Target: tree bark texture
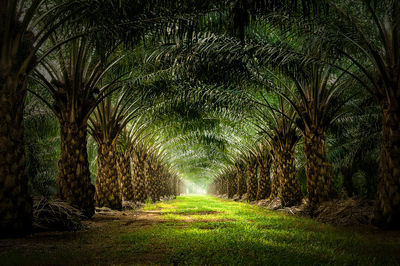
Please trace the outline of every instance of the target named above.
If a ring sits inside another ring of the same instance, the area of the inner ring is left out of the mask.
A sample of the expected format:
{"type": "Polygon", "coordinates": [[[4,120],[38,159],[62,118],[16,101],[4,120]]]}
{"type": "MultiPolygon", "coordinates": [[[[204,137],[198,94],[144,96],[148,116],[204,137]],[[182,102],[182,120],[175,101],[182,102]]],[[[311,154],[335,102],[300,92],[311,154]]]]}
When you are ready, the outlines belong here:
{"type": "Polygon", "coordinates": [[[268,198],[271,193],[271,186],[270,171],[272,160],[271,156],[267,155],[266,157],[262,158],[261,156],[257,157],[258,162],[259,166],[259,172],[258,187],[256,200],[260,200],[268,198]]]}
{"type": "Polygon", "coordinates": [[[256,199],[257,193],[258,182],[257,179],[257,172],[258,166],[256,158],[255,158],[251,160],[250,160],[247,165],[248,176],[247,183],[247,197],[248,201],[253,201],[256,199]]]}
{"type": "Polygon", "coordinates": [[[274,199],[280,196],[280,182],[279,177],[280,179],[279,173],[282,171],[278,168],[280,168],[280,164],[276,158],[276,155],[274,155],[273,170],[271,181],[271,192],[269,196],[269,199],[274,199]]]}
{"type": "Polygon", "coordinates": [[[87,126],[85,123],[82,125],[65,121],[60,121],[61,125],[61,152],[58,167],[57,177],[58,181],[57,193],[59,198],[82,210],[87,217],[91,217],[94,213],[94,198],[95,188],[91,183],[89,165],[87,151],[87,126]]]}
{"type": "Polygon", "coordinates": [[[137,151],[134,151],[135,155],[132,162],[133,164],[133,183],[134,197],[136,201],[144,202],[145,201],[147,197],[145,189],[145,176],[144,171],[146,155],[144,151],[139,150],[135,150],[137,151]]]}
{"type": "Polygon", "coordinates": [[[115,143],[108,143],[98,143],[97,152],[97,167],[96,189],[96,193],[95,198],[96,206],[101,207],[107,207],[116,210],[122,210],[122,199],[120,191],[120,186],[118,177],[117,162],[117,156],[116,147],[115,143]]]}
{"type": "Polygon", "coordinates": [[[34,36],[33,32],[22,32],[21,22],[16,18],[8,36],[4,33],[7,26],[9,1],[2,1],[0,7],[0,117],[0,235],[9,236],[26,235],[31,231],[32,223],[32,200],[28,194],[28,178],[26,170],[26,166],[23,115],[27,90],[26,87],[26,79],[35,64],[36,58],[30,56],[34,48],[33,44],[34,36]]]}
{"type": "Polygon", "coordinates": [[[316,130],[313,132],[306,130],[304,136],[304,150],[306,158],[306,167],[305,167],[307,179],[307,188],[308,198],[311,205],[316,205],[324,201],[331,199],[334,193],[332,184],[331,179],[331,166],[327,160],[326,154],[325,141],[325,134],[316,130]]]}
{"type": "Polygon", "coordinates": [[[277,170],[278,179],[280,184],[280,191],[279,196],[281,200],[282,206],[286,207],[295,205],[301,202],[302,195],[299,182],[296,174],[295,161],[295,157],[294,146],[290,147],[281,146],[275,150],[276,156],[275,161],[279,166],[277,170]]]}
{"type": "Polygon", "coordinates": [[[227,194],[228,198],[233,198],[236,192],[235,179],[235,174],[233,173],[228,173],[227,180],[227,194]]]}
{"type": "Polygon", "coordinates": [[[130,151],[128,150],[118,157],[118,171],[120,183],[120,188],[122,199],[122,200],[129,201],[133,201],[134,199],[133,183],[131,169],[131,160],[130,151]]]}
{"type": "Polygon", "coordinates": [[[32,201],[28,194],[28,178],[26,169],[23,116],[24,102],[26,94],[25,80],[15,80],[16,77],[10,76],[4,76],[0,72],[0,172],[0,235],[24,235],[30,232],[32,221],[32,201]]]}
{"type": "Polygon", "coordinates": [[[391,228],[400,228],[400,89],[397,89],[397,98],[392,96],[391,103],[380,103],[383,111],[382,120],[382,125],[383,137],[381,153],[381,171],[378,185],[377,198],[377,210],[375,214],[375,220],[378,221],[379,225],[391,228]]]}
{"type": "Polygon", "coordinates": [[[153,202],[157,201],[157,190],[156,177],[154,169],[153,161],[148,156],[145,162],[144,174],[145,176],[145,190],[147,195],[147,199],[151,200],[153,202]]]}
{"type": "Polygon", "coordinates": [[[245,169],[244,165],[240,163],[236,163],[236,165],[235,165],[237,170],[236,175],[237,194],[240,198],[243,194],[245,194],[247,189],[246,186],[245,173],[245,169]]]}

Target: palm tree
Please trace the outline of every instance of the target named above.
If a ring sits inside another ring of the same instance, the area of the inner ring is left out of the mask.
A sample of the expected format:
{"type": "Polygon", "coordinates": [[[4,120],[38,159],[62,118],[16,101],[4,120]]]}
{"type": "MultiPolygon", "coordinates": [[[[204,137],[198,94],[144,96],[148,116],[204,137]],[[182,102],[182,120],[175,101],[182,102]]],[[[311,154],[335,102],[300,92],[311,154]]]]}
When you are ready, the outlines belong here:
{"type": "Polygon", "coordinates": [[[121,196],[123,201],[133,201],[134,197],[133,184],[131,166],[131,156],[132,148],[131,144],[132,142],[130,136],[131,136],[130,131],[125,127],[121,132],[117,141],[117,168],[120,187],[121,196]]]}
{"type": "MultiPolygon", "coordinates": [[[[9,234],[19,233],[24,234],[30,230],[31,219],[31,201],[27,193],[27,180],[25,162],[23,116],[24,102],[26,94],[26,79],[35,66],[53,50],[68,41],[70,31],[77,29],[96,33],[98,46],[109,47],[104,43],[114,43],[121,39],[131,42],[141,38],[144,31],[152,31],[156,28],[169,33],[163,35],[182,33],[181,28],[193,30],[198,23],[182,23],[182,19],[187,13],[191,17],[202,17],[204,13],[215,12],[226,6],[225,3],[216,3],[212,1],[197,3],[190,1],[190,5],[183,3],[186,8],[181,12],[176,12],[177,5],[181,6],[182,2],[168,1],[163,3],[146,1],[132,3],[128,1],[80,1],[76,0],[54,1],[50,2],[42,0],[25,1],[21,0],[0,0],[0,117],[0,121],[7,121],[0,124],[0,181],[0,200],[4,203],[0,208],[2,232],[9,234]],[[51,35],[67,22],[71,24],[67,27],[68,37],[46,50],[47,41],[51,35]],[[181,25],[181,27],[171,27],[171,22],[181,25]],[[174,10],[175,17],[171,18],[170,10],[174,10]]],[[[60,181],[62,188],[58,191],[62,197],[75,205],[80,206],[87,210],[86,215],[91,216],[93,212],[89,198],[79,196],[79,192],[75,193],[65,182],[60,181]]],[[[64,177],[70,174],[74,177],[76,170],[80,173],[88,174],[83,158],[82,163],[61,164],[61,169],[59,176],[64,177]],[[79,170],[75,169],[78,164],[79,170]]],[[[71,179],[73,187],[77,187],[76,191],[85,190],[90,194],[93,192],[88,182],[81,183],[71,179]]],[[[72,130],[82,139],[86,136],[85,129],[76,128],[72,130]]],[[[68,134],[64,131],[63,138],[68,138],[68,134]]],[[[72,148],[82,149],[76,145],[72,148]]]]}
{"type": "Polygon", "coordinates": [[[133,182],[134,198],[137,202],[138,201],[144,202],[147,198],[145,187],[145,176],[144,171],[145,165],[145,161],[147,158],[148,154],[144,143],[142,142],[138,142],[133,149],[132,154],[132,162],[133,168],[132,172],[133,176],[133,182]]]}
{"type": "Polygon", "coordinates": [[[259,171],[258,186],[256,200],[260,200],[265,199],[269,197],[271,192],[271,187],[270,170],[272,162],[272,158],[268,147],[267,144],[260,144],[256,146],[256,156],[259,167],[259,171]]]}
{"type": "Polygon", "coordinates": [[[333,71],[333,67],[318,65],[312,65],[308,71],[305,69],[306,75],[305,79],[298,76],[291,76],[295,85],[284,96],[292,105],[298,116],[296,123],[303,134],[304,140],[304,150],[306,158],[306,169],[308,198],[311,205],[315,205],[323,201],[331,199],[334,194],[331,178],[331,166],[327,159],[325,141],[326,137],[326,133],[330,125],[342,115],[342,108],[344,104],[350,97],[343,97],[343,74],[338,76],[333,71]]]}
{"type": "Polygon", "coordinates": [[[247,181],[247,200],[249,201],[253,201],[256,199],[257,195],[258,181],[257,179],[258,163],[256,156],[250,151],[245,157],[246,157],[247,169],[248,176],[247,181]]]}
{"type": "Polygon", "coordinates": [[[136,117],[139,110],[136,98],[129,87],[123,87],[118,93],[110,94],[97,106],[89,120],[89,131],[97,143],[97,157],[98,165],[97,169],[95,201],[97,206],[102,207],[104,206],[113,209],[121,209],[122,205],[122,200],[118,175],[117,161],[118,157],[117,148],[117,143],[118,137],[121,132],[127,125],[130,121],[136,117]],[[117,95],[115,100],[113,99],[115,94],[117,95]]]}
{"type": "MultiPolygon", "coordinates": [[[[48,102],[45,98],[34,91],[30,91],[41,99],[54,112],[60,123],[61,145],[61,152],[57,176],[58,180],[58,197],[83,210],[84,214],[89,217],[94,214],[94,204],[93,200],[95,190],[90,180],[90,173],[86,147],[87,143],[87,123],[90,115],[96,107],[122,80],[123,74],[107,82],[104,77],[118,62],[120,58],[114,58],[103,64],[101,58],[97,56],[90,42],[84,38],[80,38],[71,41],[68,45],[58,48],[54,59],[48,59],[41,62],[41,68],[35,71],[36,80],[44,87],[51,96],[53,103],[48,102]]],[[[106,53],[105,57],[110,56],[106,53]]]]}
{"type": "Polygon", "coordinates": [[[244,162],[243,162],[241,158],[237,158],[235,162],[236,174],[236,183],[237,189],[236,188],[237,193],[236,196],[240,198],[241,197],[245,194],[247,189],[246,186],[246,181],[245,174],[246,166],[244,162]]]}
{"type": "Polygon", "coordinates": [[[144,163],[144,176],[145,188],[146,194],[148,199],[154,202],[159,200],[159,194],[161,177],[159,174],[159,170],[162,166],[160,161],[159,147],[155,146],[148,146],[148,155],[144,163]]]}
{"type": "Polygon", "coordinates": [[[265,96],[261,91],[261,100],[257,100],[256,104],[260,105],[259,111],[255,115],[258,121],[256,125],[264,136],[269,146],[273,160],[273,172],[271,188],[270,199],[277,197],[280,198],[283,206],[291,206],[299,203],[302,197],[299,182],[297,176],[295,164],[295,147],[299,139],[295,121],[296,113],[292,107],[286,103],[284,98],[278,95],[274,97],[271,95],[265,96]]]}
{"type": "Polygon", "coordinates": [[[136,145],[141,145],[142,141],[150,135],[146,131],[152,122],[145,115],[140,117],[136,117],[133,122],[125,126],[122,130],[117,141],[118,159],[117,163],[118,167],[120,187],[122,198],[122,200],[129,201],[136,200],[135,195],[138,191],[134,188],[136,180],[134,172],[139,173],[138,165],[138,161],[132,158],[138,158],[134,155],[135,153],[136,145]]]}
{"type": "Polygon", "coordinates": [[[226,189],[228,198],[232,198],[236,193],[235,180],[235,169],[231,167],[228,167],[223,174],[226,176],[226,184],[227,188],[226,189]]]}
{"type": "Polygon", "coordinates": [[[132,161],[132,151],[137,139],[138,134],[137,133],[140,129],[138,121],[140,120],[138,118],[132,125],[124,127],[119,135],[119,137],[117,140],[117,150],[118,154],[117,163],[117,167],[119,179],[121,195],[123,200],[128,201],[134,201],[133,179],[131,163],[132,161]]]}
{"type": "MultiPolygon", "coordinates": [[[[296,32],[307,36],[302,40],[311,40],[311,51],[315,51],[315,45],[320,51],[331,52],[334,58],[338,56],[347,61],[340,64],[335,64],[336,68],[345,71],[362,85],[375,99],[381,108],[382,116],[382,133],[383,139],[381,153],[379,186],[377,194],[377,209],[375,223],[382,225],[397,227],[400,223],[400,157],[398,152],[399,148],[399,105],[400,101],[398,68],[399,70],[400,32],[399,22],[400,2],[395,0],[373,1],[337,1],[326,0],[318,2],[310,1],[304,2],[313,2],[312,12],[308,12],[315,19],[309,20],[310,16],[305,16],[296,17],[297,20],[288,20],[286,16],[283,20],[295,24],[296,28],[307,23],[307,28],[302,27],[296,32]],[[314,30],[310,31],[310,26],[314,26],[314,30]],[[347,68],[348,64],[352,64],[352,68],[347,68]],[[325,10],[322,16],[320,10],[325,10]]],[[[316,55],[305,52],[301,56],[307,61],[313,60],[319,62],[324,61],[316,55]]],[[[255,5],[251,12],[265,15],[272,10],[264,10],[262,5],[255,5]]],[[[292,13],[305,13],[307,9],[294,10],[289,6],[282,6],[285,11],[291,9],[292,13]]],[[[326,198],[326,196],[316,195],[313,201],[326,198]]],[[[304,46],[308,47],[308,43],[304,41],[304,46]]],[[[323,166],[324,172],[328,169],[323,166]]],[[[327,186],[324,190],[330,190],[327,186]]],[[[251,9],[247,5],[247,10],[251,9]]]]}
{"type": "Polygon", "coordinates": [[[26,93],[26,81],[29,75],[36,66],[53,51],[68,41],[70,36],[51,45],[47,42],[50,36],[68,21],[71,21],[77,17],[81,19],[80,15],[89,10],[92,11],[90,4],[77,1],[54,1],[50,2],[42,0],[25,1],[21,0],[0,0],[0,7],[0,107],[0,120],[5,122],[0,124],[0,148],[1,152],[0,177],[0,185],[0,200],[5,203],[0,208],[2,232],[9,234],[24,234],[30,231],[32,218],[31,209],[32,203],[27,190],[27,181],[25,161],[23,115],[26,93]]]}
{"type": "Polygon", "coordinates": [[[32,202],[28,194],[27,188],[28,180],[26,175],[24,137],[23,115],[26,93],[26,79],[35,66],[42,58],[36,55],[49,35],[67,19],[73,11],[73,7],[67,3],[60,4],[55,9],[53,4],[39,16],[39,12],[43,7],[43,0],[24,1],[17,0],[13,1],[1,0],[0,5],[0,119],[0,167],[0,200],[2,204],[0,208],[0,227],[2,234],[12,235],[17,234],[24,234],[30,231],[32,219],[32,202]]]}
{"type": "MultiPolygon", "coordinates": [[[[388,226],[398,227],[400,223],[400,158],[399,154],[400,132],[400,76],[398,75],[400,66],[399,54],[400,48],[400,31],[399,22],[400,2],[392,0],[378,1],[374,4],[370,1],[361,1],[361,12],[357,14],[345,9],[342,5],[327,1],[332,13],[340,23],[336,24],[330,23],[327,28],[330,37],[327,41],[345,40],[346,44],[340,47],[332,47],[357,67],[358,72],[351,72],[352,76],[361,83],[366,90],[373,95],[376,101],[381,106],[382,116],[382,143],[379,184],[377,195],[378,200],[376,216],[376,223],[388,226]]],[[[351,1],[343,4],[355,4],[351,1]]]]}

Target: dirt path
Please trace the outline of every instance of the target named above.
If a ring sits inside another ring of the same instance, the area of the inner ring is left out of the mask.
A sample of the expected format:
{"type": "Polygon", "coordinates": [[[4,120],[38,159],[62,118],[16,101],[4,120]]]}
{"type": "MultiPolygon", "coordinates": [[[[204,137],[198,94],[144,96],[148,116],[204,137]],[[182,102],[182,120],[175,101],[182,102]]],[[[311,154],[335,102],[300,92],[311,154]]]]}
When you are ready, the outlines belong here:
{"type": "Polygon", "coordinates": [[[177,264],[263,265],[267,264],[300,265],[308,264],[312,265],[331,264],[393,265],[400,264],[400,238],[398,233],[374,231],[357,233],[353,231],[322,224],[309,219],[293,217],[269,211],[247,204],[223,200],[207,196],[189,197],[190,196],[164,203],[149,205],[139,211],[107,212],[99,212],[90,220],[85,222],[86,229],[76,232],[53,232],[37,233],[25,238],[0,240],[0,265],[126,265],[177,264]]]}
{"type": "Polygon", "coordinates": [[[16,265],[49,264],[57,265],[90,264],[101,264],[148,263],[157,261],[150,257],[139,257],[132,260],[132,256],[128,258],[109,256],[111,248],[113,254],[130,248],[126,246],[121,246],[120,240],[120,236],[136,230],[139,228],[143,229],[157,224],[166,222],[163,218],[159,211],[149,210],[137,210],[135,211],[113,211],[96,213],[91,220],[84,221],[85,229],[77,232],[44,232],[36,233],[25,238],[5,239],[0,239],[0,265],[7,265],[8,263],[16,265]],[[29,252],[29,257],[20,256],[29,252]],[[34,260],[31,259],[30,256],[34,256],[34,260]],[[50,261],[48,255],[52,257],[50,261]]]}

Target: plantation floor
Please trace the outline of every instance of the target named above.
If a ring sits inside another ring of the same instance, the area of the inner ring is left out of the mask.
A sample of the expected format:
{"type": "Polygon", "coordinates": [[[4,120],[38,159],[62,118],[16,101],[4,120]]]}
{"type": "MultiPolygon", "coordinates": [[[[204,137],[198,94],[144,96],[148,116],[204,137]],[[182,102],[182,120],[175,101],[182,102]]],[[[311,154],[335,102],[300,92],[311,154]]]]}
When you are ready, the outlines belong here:
{"type": "Polygon", "coordinates": [[[365,229],[354,230],[339,228],[319,223],[310,219],[289,216],[244,203],[239,203],[208,196],[180,196],[176,200],[155,204],[147,204],[143,210],[96,214],[91,221],[86,222],[87,229],[78,232],[60,233],[38,233],[24,239],[0,239],[0,265],[105,265],[160,264],[257,265],[319,265],[323,264],[340,265],[400,265],[400,233],[365,229]]]}

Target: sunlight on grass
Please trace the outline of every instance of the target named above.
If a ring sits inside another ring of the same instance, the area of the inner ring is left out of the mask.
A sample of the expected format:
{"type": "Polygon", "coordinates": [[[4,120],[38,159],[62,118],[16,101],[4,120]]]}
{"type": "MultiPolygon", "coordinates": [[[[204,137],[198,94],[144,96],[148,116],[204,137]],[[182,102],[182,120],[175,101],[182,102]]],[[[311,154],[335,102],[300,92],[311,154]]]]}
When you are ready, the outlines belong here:
{"type": "Polygon", "coordinates": [[[44,241],[37,247],[13,249],[0,253],[0,265],[31,265],[33,260],[38,265],[86,265],[91,264],[104,265],[144,265],[154,264],[169,265],[180,264],[199,265],[399,265],[399,245],[394,241],[370,234],[359,234],[354,231],[323,224],[311,219],[291,216],[257,207],[249,204],[230,201],[209,196],[181,196],[174,200],[154,204],[148,203],[136,215],[123,220],[100,220],[87,230],[69,235],[70,241],[65,244],[63,238],[56,244],[46,245],[44,241]],[[106,222],[108,226],[98,224],[106,222]]]}
{"type": "Polygon", "coordinates": [[[120,238],[124,241],[130,241],[134,243],[141,243],[142,248],[152,248],[156,247],[168,250],[164,263],[171,264],[175,263],[190,264],[213,264],[236,265],[240,264],[253,265],[273,264],[288,265],[315,265],[328,264],[369,265],[394,263],[393,258],[372,252],[377,244],[369,239],[365,239],[350,231],[340,231],[331,226],[322,224],[310,219],[294,217],[263,209],[244,203],[240,203],[218,199],[210,196],[180,196],[174,201],[149,205],[149,208],[161,208],[162,218],[171,222],[153,226],[150,231],[146,230],[144,234],[153,236],[142,241],[140,233],[130,234],[120,238]]]}

